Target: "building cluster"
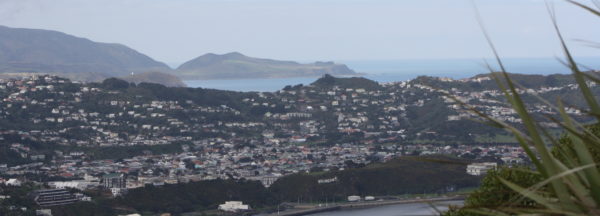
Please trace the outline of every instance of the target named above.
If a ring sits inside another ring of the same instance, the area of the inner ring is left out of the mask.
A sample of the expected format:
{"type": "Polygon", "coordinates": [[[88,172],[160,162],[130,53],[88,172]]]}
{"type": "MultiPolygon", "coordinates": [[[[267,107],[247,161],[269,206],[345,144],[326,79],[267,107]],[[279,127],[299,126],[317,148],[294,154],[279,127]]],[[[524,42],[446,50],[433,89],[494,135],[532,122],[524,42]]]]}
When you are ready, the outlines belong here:
{"type": "MultiPolygon", "coordinates": [[[[385,161],[405,155],[435,155],[439,154],[454,155],[465,158],[485,160],[496,160],[501,163],[514,164],[526,162],[526,155],[521,148],[509,145],[499,146],[480,146],[464,145],[448,146],[430,145],[390,146],[377,148],[364,146],[344,145],[329,147],[313,148],[297,145],[233,148],[224,148],[219,144],[213,144],[214,148],[206,148],[201,151],[189,151],[181,153],[137,156],[120,160],[91,160],[75,159],[55,161],[48,165],[42,164],[31,168],[15,170],[11,167],[5,172],[0,174],[33,173],[51,177],[67,177],[73,180],[45,182],[48,187],[55,189],[66,189],[73,188],[81,190],[94,189],[102,189],[111,192],[113,196],[119,196],[131,189],[152,185],[156,186],[214,179],[243,179],[260,181],[264,186],[268,187],[283,176],[295,173],[346,169],[351,164],[367,164],[374,161],[385,161]]],[[[0,179],[0,183],[12,186],[20,186],[26,179],[0,179]]],[[[483,174],[488,170],[475,167],[466,171],[470,174],[477,175],[483,174]]],[[[336,177],[328,179],[319,179],[318,183],[323,184],[338,181],[336,177]]]]}
{"type": "MultiPolygon", "coordinates": [[[[503,99],[502,91],[486,89],[476,90],[455,87],[441,89],[413,81],[388,83],[377,88],[371,87],[344,88],[337,86],[326,88],[311,85],[298,88],[291,88],[273,92],[240,94],[240,101],[211,104],[198,100],[171,98],[167,100],[158,100],[154,97],[142,94],[124,95],[129,93],[104,88],[100,85],[78,83],[53,76],[33,76],[15,80],[0,80],[0,121],[8,125],[0,133],[2,140],[6,136],[20,136],[27,140],[69,146],[95,147],[150,145],[161,145],[177,143],[191,143],[203,137],[219,137],[248,138],[271,133],[275,142],[294,143],[319,140],[329,133],[340,133],[345,134],[360,133],[359,141],[365,143],[393,142],[418,139],[423,136],[445,139],[442,134],[455,132],[436,129],[421,130],[418,124],[428,123],[419,121],[421,117],[418,110],[433,106],[445,106],[446,117],[435,119],[435,124],[469,119],[477,117],[454,100],[465,102],[494,118],[508,122],[519,123],[517,115],[503,99]],[[17,127],[8,123],[16,123],[23,127],[17,127]],[[436,104],[440,99],[444,102],[436,104]]],[[[577,85],[569,84],[562,86],[520,89],[523,94],[539,95],[577,89],[577,85]]],[[[45,160],[46,155],[32,153],[30,148],[18,142],[10,142],[11,149],[29,160],[45,160]]],[[[543,115],[557,115],[550,107],[540,102],[529,108],[531,113],[543,115]]],[[[486,77],[457,80],[438,78],[440,82],[457,83],[476,83],[486,81],[486,77]]],[[[568,108],[567,112],[574,115],[583,115],[576,108],[568,108]]],[[[558,126],[547,119],[539,123],[551,127],[558,126]]]]}
{"type": "Polygon", "coordinates": [[[488,171],[492,170],[497,168],[497,163],[493,162],[485,162],[483,163],[477,163],[469,164],[467,167],[467,173],[471,175],[479,176],[487,174],[488,171]]]}

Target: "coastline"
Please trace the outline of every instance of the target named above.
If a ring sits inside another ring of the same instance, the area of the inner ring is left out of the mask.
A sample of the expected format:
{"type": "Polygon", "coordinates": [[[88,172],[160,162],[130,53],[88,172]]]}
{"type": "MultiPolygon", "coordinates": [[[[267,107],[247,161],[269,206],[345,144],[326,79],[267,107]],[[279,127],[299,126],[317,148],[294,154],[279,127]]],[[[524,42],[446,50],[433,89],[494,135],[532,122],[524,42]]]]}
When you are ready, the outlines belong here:
{"type": "MultiPolygon", "coordinates": [[[[212,78],[206,78],[190,77],[182,76],[179,78],[187,82],[188,81],[192,82],[199,81],[217,81],[240,80],[256,80],[265,79],[270,80],[285,79],[289,79],[308,78],[317,79],[325,75],[325,74],[321,75],[309,75],[287,76],[281,76],[247,77],[234,77],[212,78]]],[[[356,73],[348,74],[329,74],[336,77],[362,77],[367,75],[371,75],[369,73],[359,72],[354,72],[356,73]]]]}
{"type": "Polygon", "coordinates": [[[413,199],[391,200],[383,200],[354,202],[350,203],[337,204],[329,206],[322,207],[316,206],[314,208],[292,209],[280,212],[270,213],[272,214],[266,214],[266,216],[300,216],[313,214],[325,212],[352,209],[365,209],[378,207],[383,206],[403,204],[420,203],[440,202],[445,201],[459,201],[465,199],[465,195],[455,195],[457,196],[443,197],[430,198],[422,199],[413,199]]]}

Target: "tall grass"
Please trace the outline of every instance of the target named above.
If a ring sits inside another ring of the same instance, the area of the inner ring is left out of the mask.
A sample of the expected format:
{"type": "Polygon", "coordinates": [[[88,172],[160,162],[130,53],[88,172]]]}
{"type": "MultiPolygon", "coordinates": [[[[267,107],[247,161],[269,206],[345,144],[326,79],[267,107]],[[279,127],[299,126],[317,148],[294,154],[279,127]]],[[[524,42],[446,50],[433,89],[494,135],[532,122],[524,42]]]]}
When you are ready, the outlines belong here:
{"type": "MultiPolygon", "coordinates": [[[[569,148],[556,148],[553,155],[550,146],[559,146],[558,138],[554,137],[544,128],[538,125],[536,121],[528,111],[527,106],[517,92],[518,85],[511,80],[489,36],[482,25],[483,32],[493,51],[500,69],[500,73],[492,73],[500,89],[510,104],[522,120],[525,129],[523,131],[478,111],[467,104],[462,104],[493,125],[512,132],[535,166],[530,171],[542,176],[543,180],[528,188],[520,186],[515,182],[500,178],[505,185],[525,198],[532,200],[536,203],[535,207],[512,208],[504,207],[471,210],[476,213],[490,215],[595,215],[600,216],[600,170],[593,157],[591,152],[600,150],[600,138],[593,133],[586,127],[567,114],[564,103],[559,97],[554,105],[539,97],[539,99],[560,113],[560,118],[548,116],[550,120],[558,124],[568,134],[562,138],[573,145],[569,148]]],[[[582,72],[568,48],[557,24],[555,14],[551,6],[547,4],[547,7],[565,57],[564,64],[569,67],[588,106],[583,111],[600,123],[600,107],[587,82],[600,82],[599,78],[587,73],[582,72]]],[[[565,0],[593,14],[600,16],[600,10],[572,0],[565,0]]],[[[594,1],[596,8],[600,8],[600,3],[594,1]]]]}

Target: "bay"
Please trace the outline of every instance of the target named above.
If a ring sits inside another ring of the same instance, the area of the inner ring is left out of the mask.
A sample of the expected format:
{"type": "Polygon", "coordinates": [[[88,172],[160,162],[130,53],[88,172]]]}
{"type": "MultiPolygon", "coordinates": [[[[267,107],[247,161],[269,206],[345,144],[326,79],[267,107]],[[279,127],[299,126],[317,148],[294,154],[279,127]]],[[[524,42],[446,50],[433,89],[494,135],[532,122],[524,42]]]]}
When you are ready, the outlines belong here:
{"type": "MultiPolygon", "coordinates": [[[[352,209],[319,213],[315,214],[311,214],[307,216],[362,216],[366,215],[375,216],[418,216],[439,215],[439,213],[427,203],[411,203],[407,204],[403,204],[384,206],[362,209],[352,209]]],[[[440,211],[446,211],[450,205],[461,206],[463,205],[464,201],[445,201],[443,202],[437,202],[432,204],[440,211]]]]}

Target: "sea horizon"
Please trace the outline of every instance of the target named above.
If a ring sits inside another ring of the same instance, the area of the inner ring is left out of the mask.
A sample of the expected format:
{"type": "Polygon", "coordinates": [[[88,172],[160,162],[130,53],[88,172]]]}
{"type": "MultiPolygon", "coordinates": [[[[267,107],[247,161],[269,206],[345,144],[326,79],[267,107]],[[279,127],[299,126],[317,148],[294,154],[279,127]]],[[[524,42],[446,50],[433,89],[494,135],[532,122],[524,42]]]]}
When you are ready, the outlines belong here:
{"type": "MultiPolygon", "coordinates": [[[[485,74],[490,72],[486,65],[486,61],[494,69],[499,68],[495,60],[491,59],[406,59],[402,60],[370,60],[336,61],[336,63],[345,64],[359,74],[347,76],[352,77],[362,77],[376,81],[381,83],[405,81],[413,79],[419,76],[427,76],[444,77],[456,79],[468,78],[481,74],[485,74]]],[[[319,76],[311,77],[269,78],[234,79],[190,80],[184,80],[185,84],[193,88],[201,87],[202,88],[249,92],[249,91],[270,92],[280,90],[288,85],[296,85],[300,84],[307,85],[317,80],[319,76]]],[[[502,60],[508,72],[512,73],[549,75],[554,74],[567,74],[571,71],[556,58],[507,58],[502,60]]],[[[577,59],[583,70],[587,70],[600,68],[600,57],[579,57],[577,59]]]]}

